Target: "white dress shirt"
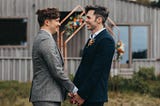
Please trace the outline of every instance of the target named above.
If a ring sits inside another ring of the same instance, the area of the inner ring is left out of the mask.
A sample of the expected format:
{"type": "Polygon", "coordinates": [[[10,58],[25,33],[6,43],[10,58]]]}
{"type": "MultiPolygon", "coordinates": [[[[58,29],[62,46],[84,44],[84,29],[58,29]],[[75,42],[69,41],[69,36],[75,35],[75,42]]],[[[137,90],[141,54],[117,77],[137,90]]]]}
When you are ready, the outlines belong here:
{"type": "Polygon", "coordinates": [[[92,39],[94,38],[101,32],[105,29],[107,28],[103,28],[93,34],[91,34],[89,38],[92,39]],[[91,37],[91,35],[92,35],[92,36],[91,37]]]}

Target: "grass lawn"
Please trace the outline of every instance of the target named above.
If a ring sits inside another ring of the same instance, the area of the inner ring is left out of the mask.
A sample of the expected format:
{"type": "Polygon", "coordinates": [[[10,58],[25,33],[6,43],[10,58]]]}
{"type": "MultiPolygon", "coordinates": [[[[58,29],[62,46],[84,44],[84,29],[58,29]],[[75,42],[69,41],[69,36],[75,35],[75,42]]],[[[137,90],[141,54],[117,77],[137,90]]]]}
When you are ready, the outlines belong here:
{"type": "MultiPolygon", "coordinates": [[[[160,106],[160,99],[158,98],[151,97],[147,95],[141,95],[137,93],[121,93],[109,92],[109,102],[104,104],[106,105],[104,106],[160,106]]],[[[0,106],[32,106],[32,104],[28,102],[28,98],[19,98],[19,97],[17,98],[13,101],[11,101],[6,98],[1,97],[0,100],[0,106]]],[[[75,105],[71,105],[68,101],[67,99],[63,104],[62,106],[77,106],[75,105]]]]}
{"type": "Polygon", "coordinates": [[[109,92],[109,102],[104,105],[107,106],[160,106],[160,98],[156,98],[148,96],[149,95],[144,95],[133,92],[127,93],[121,93],[109,92]]]}
{"type": "MultiPolygon", "coordinates": [[[[108,103],[105,103],[105,106],[160,106],[160,75],[156,77],[154,74],[154,68],[150,67],[152,68],[141,68],[138,73],[135,73],[132,79],[123,79],[120,77],[116,76],[111,79],[109,79],[109,90],[112,91],[116,91],[114,92],[109,92],[109,99],[108,103]],[[124,93],[120,93],[120,91],[122,92],[124,93]]],[[[28,99],[29,97],[31,82],[26,82],[26,83],[15,81],[0,81],[0,106],[32,106],[28,99]]],[[[63,102],[62,106],[77,106],[75,105],[71,105],[67,99],[65,102],[63,102]]],[[[72,75],[71,80],[73,77],[72,75]]]]}

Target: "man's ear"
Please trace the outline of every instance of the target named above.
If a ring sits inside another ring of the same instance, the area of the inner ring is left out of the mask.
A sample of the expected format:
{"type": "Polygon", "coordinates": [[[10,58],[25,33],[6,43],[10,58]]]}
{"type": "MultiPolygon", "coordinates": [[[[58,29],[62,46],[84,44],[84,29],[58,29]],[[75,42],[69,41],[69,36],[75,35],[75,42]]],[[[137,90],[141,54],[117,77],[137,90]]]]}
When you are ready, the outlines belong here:
{"type": "Polygon", "coordinates": [[[99,24],[102,23],[102,17],[98,17],[97,20],[98,25],[99,24]]]}
{"type": "Polygon", "coordinates": [[[44,22],[45,25],[48,26],[49,26],[49,20],[47,18],[44,22]]]}

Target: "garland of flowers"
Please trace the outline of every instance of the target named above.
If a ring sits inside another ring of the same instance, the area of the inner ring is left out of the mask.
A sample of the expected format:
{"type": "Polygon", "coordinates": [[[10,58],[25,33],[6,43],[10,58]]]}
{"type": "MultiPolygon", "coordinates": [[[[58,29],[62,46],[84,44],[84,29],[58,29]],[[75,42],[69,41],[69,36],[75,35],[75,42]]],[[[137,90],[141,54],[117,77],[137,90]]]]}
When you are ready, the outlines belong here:
{"type": "Polygon", "coordinates": [[[115,38],[116,43],[115,46],[115,59],[116,61],[120,61],[122,59],[123,55],[125,52],[125,50],[124,45],[125,47],[124,43],[120,40],[120,31],[116,24],[115,24],[109,17],[107,21],[106,27],[110,34],[114,36],[115,38]],[[113,27],[114,27],[117,29],[115,30],[119,32],[117,33],[113,32],[113,27]]]}
{"type": "Polygon", "coordinates": [[[118,40],[116,44],[116,60],[119,60],[117,61],[121,60],[124,53],[125,52],[124,47],[124,43],[120,40],[118,40]]]}
{"type": "Polygon", "coordinates": [[[70,17],[70,20],[68,22],[65,26],[65,34],[67,37],[73,34],[75,30],[79,28],[79,26],[81,26],[84,21],[84,18],[81,16],[78,15],[74,17],[70,17]]]}

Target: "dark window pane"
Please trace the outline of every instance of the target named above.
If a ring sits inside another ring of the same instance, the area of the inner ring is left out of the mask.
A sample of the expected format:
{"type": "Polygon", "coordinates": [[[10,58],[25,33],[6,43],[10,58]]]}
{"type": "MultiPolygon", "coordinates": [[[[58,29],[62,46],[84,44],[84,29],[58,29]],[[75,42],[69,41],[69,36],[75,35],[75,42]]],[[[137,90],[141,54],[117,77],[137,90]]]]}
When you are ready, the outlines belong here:
{"type": "Polygon", "coordinates": [[[27,41],[27,19],[2,19],[1,17],[0,22],[0,45],[25,45],[27,41]]]}
{"type": "Polygon", "coordinates": [[[132,33],[132,58],[135,59],[140,59],[147,58],[147,41],[148,41],[147,37],[148,33],[146,32],[148,32],[148,28],[145,26],[133,26],[131,27],[132,33]]]}

